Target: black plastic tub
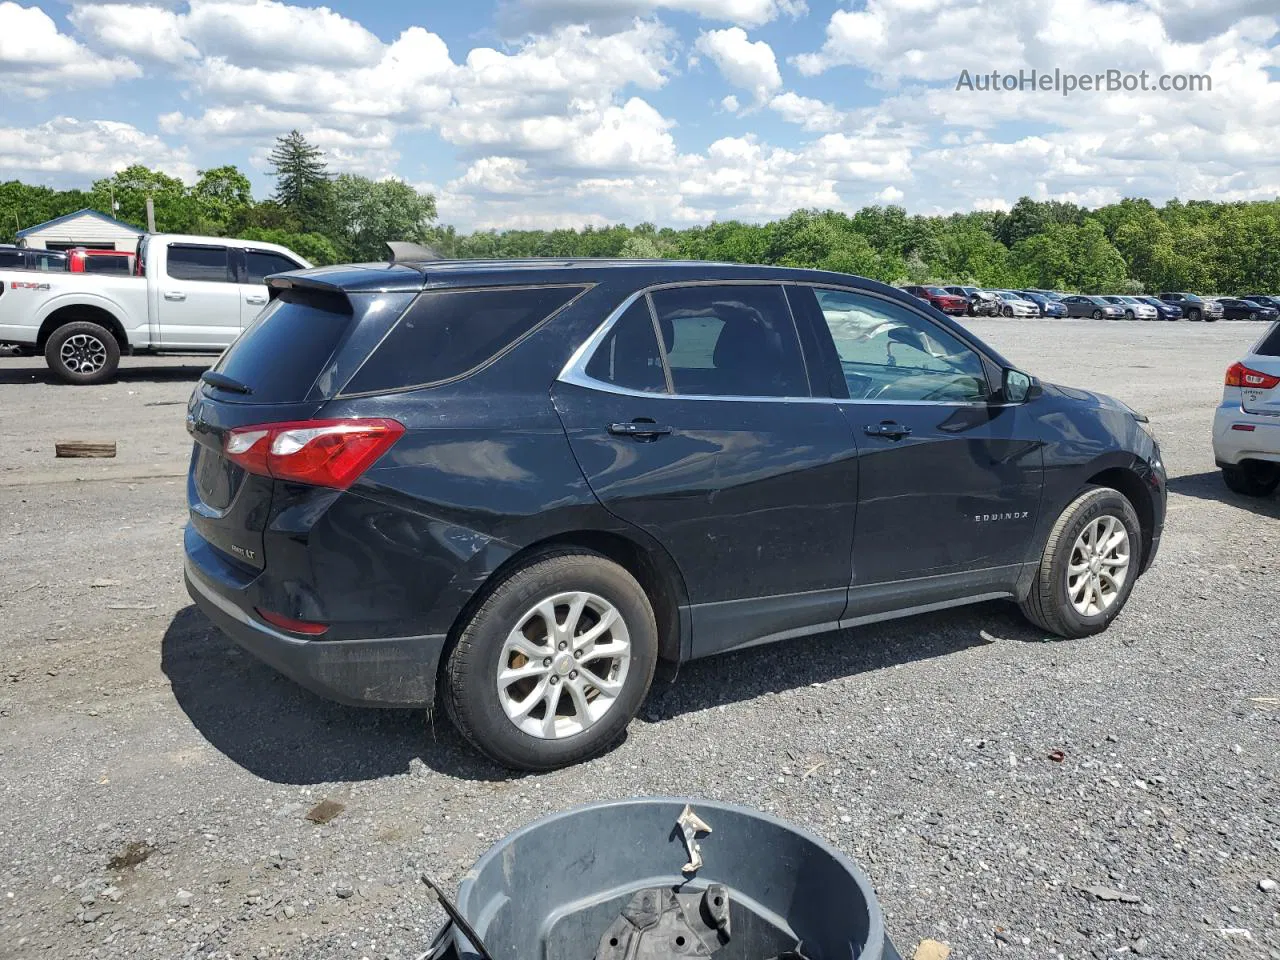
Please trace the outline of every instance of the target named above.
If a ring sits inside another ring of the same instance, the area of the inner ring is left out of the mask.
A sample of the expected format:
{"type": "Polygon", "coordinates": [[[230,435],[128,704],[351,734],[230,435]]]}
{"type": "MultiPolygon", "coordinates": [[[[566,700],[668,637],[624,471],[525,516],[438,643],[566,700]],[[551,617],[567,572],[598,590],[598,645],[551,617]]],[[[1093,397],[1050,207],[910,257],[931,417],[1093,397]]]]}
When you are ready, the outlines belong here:
{"type": "MultiPolygon", "coordinates": [[[[594,804],[553,815],[525,826],[496,844],[463,876],[456,906],[495,960],[594,960],[605,933],[642,890],[697,895],[716,883],[728,892],[731,935],[723,945],[687,949],[690,956],[710,956],[717,960],[770,960],[798,947],[807,960],[899,960],[886,936],[882,913],[868,880],[843,854],[816,836],[771,816],[742,807],[703,800],[652,798],[594,804]],[[681,872],[690,856],[677,822],[687,803],[713,831],[698,838],[704,863],[694,874],[681,872]]],[[[442,930],[428,956],[472,959],[479,954],[456,923],[442,930]]]]}

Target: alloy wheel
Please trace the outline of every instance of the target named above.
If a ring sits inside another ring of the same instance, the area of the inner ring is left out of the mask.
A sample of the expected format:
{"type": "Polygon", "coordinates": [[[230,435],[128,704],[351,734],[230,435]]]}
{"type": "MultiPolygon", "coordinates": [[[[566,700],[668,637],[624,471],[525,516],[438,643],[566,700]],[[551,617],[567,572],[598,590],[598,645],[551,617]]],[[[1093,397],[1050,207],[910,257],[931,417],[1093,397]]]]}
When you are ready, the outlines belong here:
{"type": "Polygon", "coordinates": [[[585,592],[565,592],[549,596],[529,609],[507,636],[499,659],[496,680],[500,703],[509,720],[525,733],[541,739],[560,739],[584,732],[608,713],[623,690],[631,662],[631,641],[624,619],[614,605],[598,595],[585,592]]]}
{"type": "Polygon", "coordinates": [[[1104,515],[1090,522],[1082,531],[1073,546],[1067,569],[1067,591],[1070,601],[1077,612],[1084,616],[1095,616],[1105,612],[1117,602],[1127,578],[1130,559],[1130,540],[1128,530],[1120,520],[1110,515],[1104,515]]]}
{"type": "Polygon", "coordinates": [[[84,375],[96,373],[106,365],[108,355],[107,348],[101,339],[91,334],[79,333],[67,338],[60,348],[59,356],[65,367],[71,372],[84,375]]]}

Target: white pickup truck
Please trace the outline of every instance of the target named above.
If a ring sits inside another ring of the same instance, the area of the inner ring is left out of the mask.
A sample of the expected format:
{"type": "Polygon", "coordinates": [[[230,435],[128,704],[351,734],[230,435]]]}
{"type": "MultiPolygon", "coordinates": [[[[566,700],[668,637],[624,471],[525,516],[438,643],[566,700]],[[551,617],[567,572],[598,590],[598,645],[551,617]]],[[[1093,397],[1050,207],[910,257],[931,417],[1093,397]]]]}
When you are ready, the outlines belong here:
{"type": "Polygon", "coordinates": [[[306,260],[284,247],[253,241],[182,235],[152,235],[141,238],[138,254],[139,276],[0,270],[0,343],[12,344],[28,355],[43,353],[52,372],[65,383],[97,384],[114,378],[121,354],[137,352],[220,352],[232,343],[269,300],[263,280],[267,275],[312,266],[306,260]]]}

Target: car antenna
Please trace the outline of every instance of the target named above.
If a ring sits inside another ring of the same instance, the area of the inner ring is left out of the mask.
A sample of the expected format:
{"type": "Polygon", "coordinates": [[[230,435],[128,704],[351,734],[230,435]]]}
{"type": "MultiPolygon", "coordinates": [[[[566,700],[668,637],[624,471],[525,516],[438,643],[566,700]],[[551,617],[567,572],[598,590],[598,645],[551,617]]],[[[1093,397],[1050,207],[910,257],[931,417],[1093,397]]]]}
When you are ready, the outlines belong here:
{"type": "Polygon", "coordinates": [[[389,262],[393,263],[409,261],[435,261],[443,259],[435,250],[430,247],[412,242],[404,241],[384,241],[390,253],[390,258],[389,262]]]}

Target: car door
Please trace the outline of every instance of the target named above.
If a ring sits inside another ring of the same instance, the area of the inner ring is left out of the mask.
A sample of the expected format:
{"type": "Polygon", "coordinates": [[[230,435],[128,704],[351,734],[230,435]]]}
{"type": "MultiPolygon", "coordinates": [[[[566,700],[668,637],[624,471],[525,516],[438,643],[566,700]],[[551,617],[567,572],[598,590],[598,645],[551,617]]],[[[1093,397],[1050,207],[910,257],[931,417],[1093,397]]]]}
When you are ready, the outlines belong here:
{"type": "Polygon", "coordinates": [[[159,289],[156,302],[161,345],[167,347],[222,348],[234,341],[241,329],[240,290],[235,278],[227,245],[174,242],[167,245],[164,275],[156,279],[159,289]]]}
{"type": "Polygon", "coordinates": [[[857,493],[857,447],[835,402],[813,398],[795,325],[781,286],[773,282],[664,286],[627,302],[554,386],[553,398],[575,455],[596,496],[611,513],[652,535],[669,553],[682,572],[691,606],[692,655],[700,656],[836,624],[846,604],[857,493]]]}
{"type": "Polygon", "coordinates": [[[268,302],[268,295],[265,279],[269,275],[300,269],[300,264],[275,251],[248,249],[237,252],[240,301],[240,325],[242,329],[248,326],[257,316],[268,302]]]}
{"type": "Polygon", "coordinates": [[[859,489],[848,619],[873,618],[887,611],[1009,591],[1034,552],[1033,538],[1043,481],[1042,446],[1035,421],[1022,406],[1001,404],[991,388],[987,361],[957,334],[897,301],[866,291],[803,286],[794,290],[797,313],[810,317],[830,347],[836,385],[848,397],[838,404],[856,436],[860,450],[859,489]]]}

